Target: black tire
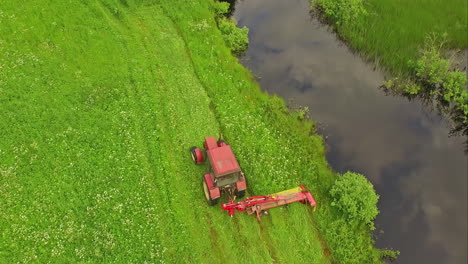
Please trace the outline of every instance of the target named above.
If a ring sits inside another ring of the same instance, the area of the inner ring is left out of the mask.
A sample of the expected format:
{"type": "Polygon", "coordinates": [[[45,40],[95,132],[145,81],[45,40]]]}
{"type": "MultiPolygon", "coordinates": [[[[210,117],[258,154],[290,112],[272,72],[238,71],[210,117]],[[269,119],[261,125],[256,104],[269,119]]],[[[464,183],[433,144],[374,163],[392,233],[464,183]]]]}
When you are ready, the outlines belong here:
{"type": "Polygon", "coordinates": [[[213,206],[217,204],[219,199],[219,197],[214,199],[211,199],[206,182],[205,181],[204,176],[202,179],[202,184],[206,201],[209,206],[213,206]]]}
{"type": "Polygon", "coordinates": [[[215,198],[217,199],[213,199],[207,200],[208,205],[210,206],[214,206],[218,203],[219,199],[220,198],[215,198]]]}
{"type": "Polygon", "coordinates": [[[236,191],[235,196],[236,194],[236,198],[241,198],[245,196],[245,190],[241,190],[243,191],[236,191]]]}
{"type": "Polygon", "coordinates": [[[202,163],[198,163],[197,160],[197,156],[195,150],[196,149],[198,148],[194,146],[190,148],[191,157],[193,162],[194,162],[194,164],[198,165],[202,163]]]}

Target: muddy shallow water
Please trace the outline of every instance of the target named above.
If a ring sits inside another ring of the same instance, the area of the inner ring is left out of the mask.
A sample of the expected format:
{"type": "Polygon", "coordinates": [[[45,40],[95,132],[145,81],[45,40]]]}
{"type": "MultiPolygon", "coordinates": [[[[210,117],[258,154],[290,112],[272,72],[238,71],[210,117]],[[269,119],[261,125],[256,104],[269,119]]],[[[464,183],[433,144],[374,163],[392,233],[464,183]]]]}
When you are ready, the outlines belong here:
{"type": "Polygon", "coordinates": [[[463,137],[448,137],[449,127],[445,120],[416,101],[411,102],[401,97],[387,96],[378,88],[384,79],[383,74],[354,54],[321,24],[309,15],[309,0],[250,0],[237,2],[234,16],[240,25],[249,27],[250,47],[241,62],[256,75],[262,88],[272,94],[277,94],[297,105],[308,106],[313,120],[320,122],[322,129],[321,133],[327,136],[328,151],[327,158],[332,167],[339,172],[350,170],[364,174],[373,182],[380,197],[379,208],[381,212],[376,220],[376,226],[385,233],[376,232],[378,247],[391,247],[401,250],[401,255],[396,263],[467,263],[467,157],[463,152],[463,137]]]}

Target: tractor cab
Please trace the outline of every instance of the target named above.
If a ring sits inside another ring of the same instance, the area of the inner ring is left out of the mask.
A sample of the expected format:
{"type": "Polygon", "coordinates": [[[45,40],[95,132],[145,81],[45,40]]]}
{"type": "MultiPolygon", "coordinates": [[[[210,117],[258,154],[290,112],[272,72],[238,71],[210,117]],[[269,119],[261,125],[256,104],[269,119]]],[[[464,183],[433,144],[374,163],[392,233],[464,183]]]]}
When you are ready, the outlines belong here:
{"type": "Polygon", "coordinates": [[[237,161],[230,145],[228,145],[225,141],[221,140],[216,141],[215,137],[206,137],[203,150],[196,147],[192,147],[191,150],[192,159],[195,164],[202,164],[206,159],[207,163],[207,172],[203,177],[202,182],[207,202],[211,205],[216,204],[222,193],[228,193],[231,197],[234,193],[235,196],[240,197],[244,196],[246,187],[246,183],[245,178],[237,161]]]}
{"type": "Polygon", "coordinates": [[[239,179],[241,170],[234,155],[230,146],[225,144],[224,145],[207,151],[207,155],[210,161],[209,163],[212,168],[209,170],[213,172],[215,181],[218,183],[218,186],[222,186],[230,184],[235,182],[239,179]]]}

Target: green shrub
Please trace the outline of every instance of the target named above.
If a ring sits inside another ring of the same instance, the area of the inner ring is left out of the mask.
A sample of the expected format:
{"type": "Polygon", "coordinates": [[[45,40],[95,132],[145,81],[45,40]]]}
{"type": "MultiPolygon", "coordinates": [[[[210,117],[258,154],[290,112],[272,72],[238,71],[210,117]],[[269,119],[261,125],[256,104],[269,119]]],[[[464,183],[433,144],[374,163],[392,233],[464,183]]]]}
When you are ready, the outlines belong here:
{"type": "Polygon", "coordinates": [[[449,71],[450,64],[448,60],[444,60],[441,56],[439,49],[432,45],[422,51],[422,56],[417,61],[415,66],[416,76],[420,79],[433,85],[439,85],[443,83],[449,71]]]}
{"type": "Polygon", "coordinates": [[[370,234],[366,236],[355,234],[362,234],[374,229],[373,221],[379,212],[377,208],[378,195],[376,194],[372,185],[362,174],[348,172],[336,179],[329,192],[331,199],[331,206],[338,210],[327,210],[331,214],[326,217],[327,221],[323,223],[322,229],[335,258],[340,263],[352,264],[363,263],[381,263],[380,259],[383,257],[383,252],[370,246],[374,243],[370,234]]]}
{"type": "Polygon", "coordinates": [[[329,192],[333,199],[331,205],[337,207],[349,221],[356,222],[362,222],[368,224],[372,224],[372,220],[376,217],[379,212],[377,207],[377,203],[379,196],[376,194],[372,184],[362,175],[357,173],[347,172],[335,181],[335,184],[329,192]]]}
{"type": "Polygon", "coordinates": [[[408,81],[404,83],[400,88],[403,92],[411,95],[415,95],[419,93],[422,88],[421,86],[413,82],[409,81],[408,81]]]}
{"type": "Polygon", "coordinates": [[[452,71],[450,69],[451,63],[449,60],[442,58],[441,51],[445,43],[445,39],[440,39],[432,35],[427,38],[425,46],[421,51],[421,56],[414,65],[414,69],[417,80],[425,85],[425,91],[431,94],[438,94],[447,103],[453,103],[455,109],[461,110],[465,116],[463,122],[467,124],[468,108],[468,92],[466,88],[467,82],[466,74],[458,70],[452,71]]]}
{"type": "Polygon", "coordinates": [[[229,3],[225,2],[214,2],[213,5],[214,10],[215,14],[219,15],[220,16],[227,14],[229,11],[229,3]]]}
{"type": "MultiPolygon", "coordinates": [[[[466,79],[465,73],[458,71],[453,72],[448,72],[444,79],[443,88],[444,99],[448,102],[452,100],[462,105],[459,106],[467,106],[468,92],[466,89],[467,77],[466,79]]],[[[468,114],[466,111],[465,114],[468,114]]]]}
{"type": "Polygon", "coordinates": [[[383,249],[379,252],[381,252],[381,257],[382,259],[386,259],[392,261],[396,260],[398,256],[399,254],[400,256],[400,251],[396,250],[388,249],[383,249]]]}
{"type": "Polygon", "coordinates": [[[370,236],[362,236],[356,235],[363,231],[359,227],[353,226],[350,222],[343,219],[339,219],[332,222],[327,229],[327,240],[334,250],[333,251],[336,260],[339,260],[339,263],[346,264],[378,263],[382,263],[380,260],[382,256],[381,250],[374,250],[369,248],[369,246],[372,242],[370,236]]]}
{"type": "Polygon", "coordinates": [[[236,26],[237,22],[233,19],[221,18],[218,21],[218,26],[222,34],[224,40],[226,44],[231,50],[235,54],[239,54],[243,52],[247,49],[249,41],[248,36],[249,29],[247,27],[239,28],[236,26]]]}
{"type": "Polygon", "coordinates": [[[398,78],[400,77],[395,77],[395,78],[388,80],[384,82],[383,87],[389,90],[390,91],[397,92],[395,93],[411,96],[417,95],[421,90],[423,88],[418,84],[410,80],[404,79],[398,78]]]}
{"type": "Polygon", "coordinates": [[[332,21],[338,25],[347,23],[358,18],[363,16],[367,14],[367,13],[364,7],[364,0],[316,0],[315,5],[322,9],[325,13],[332,21]]]}

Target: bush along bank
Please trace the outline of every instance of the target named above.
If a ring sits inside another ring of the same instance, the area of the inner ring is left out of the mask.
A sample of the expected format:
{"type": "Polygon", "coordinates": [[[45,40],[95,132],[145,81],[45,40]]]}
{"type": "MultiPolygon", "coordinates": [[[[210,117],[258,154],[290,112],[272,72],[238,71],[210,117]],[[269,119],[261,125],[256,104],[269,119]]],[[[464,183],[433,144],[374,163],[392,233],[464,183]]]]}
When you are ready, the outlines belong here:
{"type": "Polygon", "coordinates": [[[383,0],[311,0],[313,9],[324,22],[331,24],[339,36],[352,48],[396,77],[384,83],[382,87],[387,91],[396,94],[405,96],[410,99],[419,98],[426,102],[433,104],[443,113],[447,114],[453,123],[452,132],[461,134],[468,135],[468,96],[466,72],[462,72],[455,66],[457,62],[445,55],[451,50],[462,50],[468,47],[467,31],[468,19],[466,15],[467,2],[458,0],[447,2],[417,0],[405,3],[397,1],[383,0]]]}
{"type": "Polygon", "coordinates": [[[227,47],[231,49],[232,53],[236,55],[240,55],[246,51],[249,42],[248,38],[248,34],[249,30],[245,26],[241,28],[237,27],[237,22],[230,14],[230,7],[231,5],[227,2],[215,2],[214,8],[216,15],[216,19],[218,27],[221,33],[227,47]]]}
{"type": "MultiPolygon", "coordinates": [[[[168,0],[161,2],[166,14],[176,22],[183,37],[188,44],[196,73],[210,98],[212,109],[219,123],[220,129],[226,141],[230,142],[245,173],[249,177],[250,195],[260,195],[290,188],[302,184],[306,185],[314,194],[320,204],[310,223],[306,224],[308,215],[301,214],[297,216],[304,228],[300,234],[303,238],[315,225],[320,231],[324,249],[324,254],[338,263],[380,263],[382,258],[398,254],[392,251],[375,249],[371,233],[373,226],[372,222],[377,212],[377,196],[372,186],[363,175],[350,173],[345,176],[334,173],[326,162],[322,137],[316,134],[314,123],[310,121],[303,121],[303,113],[288,111],[283,100],[277,97],[272,97],[261,91],[249,71],[240,65],[225,40],[219,22],[219,10],[223,10],[217,3],[210,0],[185,2],[185,8],[181,10],[173,7],[168,0]],[[350,214],[344,205],[356,197],[356,190],[360,191],[361,200],[354,201],[354,214],[350,214]],[[200,12],[191,12],[191,10],[203,10],[200,5],[210,9],[215,19],[209,20],[200,12]],[[193,31],[191,25],[206,22],[208,26],[199,31],[193,31]],[[358,182],[363,188],[348,188],[339,186],[352,186],[346,182],[358,182]],[[365,212],[366,218],[356,217],[365,212]]],[[[281,220],[274,225],[275,232],[292,232],[289,226],[279,227],[281,220]]],[[[308,263],[320,263],[315,256],[311,256],[308,263]]],[[[265,228],[269,228],[266,219],[262,224],[265,228]]],[[[299,260],[291,259],[293,263],[299,260]]]]}

